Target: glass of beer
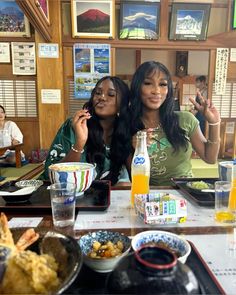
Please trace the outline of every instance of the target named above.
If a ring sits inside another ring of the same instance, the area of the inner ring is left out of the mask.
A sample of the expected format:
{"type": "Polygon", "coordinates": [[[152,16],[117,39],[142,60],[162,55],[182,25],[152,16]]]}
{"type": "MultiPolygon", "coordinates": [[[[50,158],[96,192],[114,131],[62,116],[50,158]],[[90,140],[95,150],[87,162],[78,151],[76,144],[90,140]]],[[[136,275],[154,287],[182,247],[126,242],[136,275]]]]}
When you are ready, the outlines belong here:
{"type": "Polygon", "coordinates": [[[215,220],[219,222],[231,223],[235,221],[235,218],[233,213],[229,207],[229,199],[231,187],[231,182],[229,181],[216,181],[215,184],[215,220]]]}

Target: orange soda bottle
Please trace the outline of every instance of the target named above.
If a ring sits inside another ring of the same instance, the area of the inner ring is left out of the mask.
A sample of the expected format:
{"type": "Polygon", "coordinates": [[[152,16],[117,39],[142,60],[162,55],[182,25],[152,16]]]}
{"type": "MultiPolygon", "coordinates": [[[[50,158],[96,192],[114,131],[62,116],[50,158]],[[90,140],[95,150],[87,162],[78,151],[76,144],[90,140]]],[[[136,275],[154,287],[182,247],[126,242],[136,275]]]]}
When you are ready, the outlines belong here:
{"type": "Polygon", "coordinates": [[[229,208],[234,215],[236,216],[236,160],[235,158],[233,162],[232,173],[232,182],[230,194],[229,199],[229,208]]]}
{"type": "Polygon", "coordinates": [[[148,194],[149,192],[150,167],[150,161],[147,149],[147,145],[146,140],[147,135],[145,131],[138,131],[136,136],[136,140],[137,139],[135,152],[132,160],[131,171],[132,180],[131,193],[131,206],[134,207],[134,204],[135,194],[148,194]]]}

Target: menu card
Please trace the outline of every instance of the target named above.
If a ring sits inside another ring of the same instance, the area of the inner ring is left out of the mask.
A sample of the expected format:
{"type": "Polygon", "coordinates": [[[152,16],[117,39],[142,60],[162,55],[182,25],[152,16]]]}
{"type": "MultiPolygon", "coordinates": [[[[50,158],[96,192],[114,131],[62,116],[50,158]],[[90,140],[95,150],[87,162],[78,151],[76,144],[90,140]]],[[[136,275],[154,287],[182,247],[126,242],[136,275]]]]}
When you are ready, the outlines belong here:
{"type": "Polygon", "coordinates": [[[199,252],[212,271],[215,276],[227,294],[235,294],[236,282],[236,227],[232,233],[223,234],[219,234],[211,235],[213,234],[199,235],[187,235],[184,237],[193,242],[199,252]]]}
{"type": "Polygon", "coordinates": [[[43,217],[16,217],[18,218],[13,218],[8,222],[9,228],[23,227],[27,227],[31,228],[33,227],[37,227],[43,219],[43,217]]]}

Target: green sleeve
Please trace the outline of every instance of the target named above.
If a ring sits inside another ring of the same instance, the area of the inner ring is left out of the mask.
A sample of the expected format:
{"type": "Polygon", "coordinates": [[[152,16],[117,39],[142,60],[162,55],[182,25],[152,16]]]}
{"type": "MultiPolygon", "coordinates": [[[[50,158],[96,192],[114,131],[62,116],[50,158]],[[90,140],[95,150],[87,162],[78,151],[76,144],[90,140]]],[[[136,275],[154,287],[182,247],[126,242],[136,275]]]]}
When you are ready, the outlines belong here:
{"type": "Polygon", "coordinates": [[[75,136],[74,131],[71,124],[71,119],[67,119],[60,128],[57,133],[53,141],[49,150],[49,152],[45,162],[45,169],[43,175],[43,179],[48,179],[48,168],[51,164],[56,163],[60,161],[64,158],[71,148],[72,144],[76,143],[75,142],[75,136]]]}
{"type": "Polygon", "coordinates": [[[190,138],[194,132],[195,132],[199,125],[199,121],[197,119],[191,112],[185,111],[179,111],[181,112],[177,112],[177,114],[179,117],[179,119],[180,127],[186,131],[186,134],[188,138],[190,138]]]}

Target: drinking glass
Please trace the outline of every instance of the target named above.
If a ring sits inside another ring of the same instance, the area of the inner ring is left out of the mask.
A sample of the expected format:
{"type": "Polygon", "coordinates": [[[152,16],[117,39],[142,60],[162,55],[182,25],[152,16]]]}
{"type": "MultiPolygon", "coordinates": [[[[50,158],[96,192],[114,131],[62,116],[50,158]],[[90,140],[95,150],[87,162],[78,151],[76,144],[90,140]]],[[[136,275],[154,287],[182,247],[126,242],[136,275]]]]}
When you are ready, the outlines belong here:
{"type": "Polygon", "coordinates": [[[75,193],[76,185],[73,183],[63,182],[61,183],[55,183],[50,186],[50,192],[51,202],[52,212],[53,222],[54,226],[59,227],[73,226],[75,219],[75,193]]]}
{"type": "Polygon", "coordinates": [[[216,181],[215,184],[215,220],[219,222],[223,222],[230,223],[235,221],[235,218],[229,207],[229,198],[231,187],[231,182],[229,181],[216,181]]]}

